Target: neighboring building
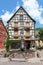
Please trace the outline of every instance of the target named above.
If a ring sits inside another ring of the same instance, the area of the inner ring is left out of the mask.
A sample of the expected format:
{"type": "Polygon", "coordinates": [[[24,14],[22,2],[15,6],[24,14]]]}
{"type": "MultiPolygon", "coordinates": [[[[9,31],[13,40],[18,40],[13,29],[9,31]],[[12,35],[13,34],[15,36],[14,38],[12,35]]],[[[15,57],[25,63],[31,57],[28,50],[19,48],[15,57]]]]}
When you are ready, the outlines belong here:
{"type": "Polygon", "coordinates": [[[21,48],[21,46],[25,48],[26,49],[28,49],[32,46],[35,41],[35,22],[30,16],[24,9],[23,7],[20,7],[16,12],[10,19],[11,20],[8,20],[7,24],[8,22],[8,31],[10,36],[10,40],[14,41],[17,40],[15,41],[21,40],[21,42],[20,43],[12,42],[11,47],[13,49],[17,49],[21,48]]]}
{"type": "Polygon", "coordinates": [[[41,45],[39,46],[43,47],[43,41],[39,39],[38,34],[39,34],[39,30],[42,29],[43,29],[43,28],[36,28],[35,32],[35,36],[36,40],[35,39],[36,46],[37,46],[41,45]]]}
{"type": "Polygon", "coordinates": [[[1,18],[0,21],[0,49],[4,48],[5,46],[5,40],[7,36],[7,32],[2,20],[1,18]]]}

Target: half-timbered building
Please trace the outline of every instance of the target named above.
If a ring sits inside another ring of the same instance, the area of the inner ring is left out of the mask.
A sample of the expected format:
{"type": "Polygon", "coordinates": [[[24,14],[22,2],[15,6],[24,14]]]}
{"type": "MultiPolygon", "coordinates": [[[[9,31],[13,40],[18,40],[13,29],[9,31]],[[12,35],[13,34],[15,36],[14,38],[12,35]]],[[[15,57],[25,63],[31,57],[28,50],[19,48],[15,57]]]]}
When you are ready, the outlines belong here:
{"type": "Polygon", "coordinates": [[[20,49],[22,47],[26,48],[24,49],[28,49],[34,44],[35,38],[35,22],[25,10],[23,7],[20,7],[14,14],[8,21],[7,24],[8,22],[8,32],[10,36],[10,39],[9,40],[13,41],[11,45],[10,44],[11,47],[9,48],[16,49],[20,49]],[[17,44],[17,42],[18,42],[18,43],[17,44]]]}

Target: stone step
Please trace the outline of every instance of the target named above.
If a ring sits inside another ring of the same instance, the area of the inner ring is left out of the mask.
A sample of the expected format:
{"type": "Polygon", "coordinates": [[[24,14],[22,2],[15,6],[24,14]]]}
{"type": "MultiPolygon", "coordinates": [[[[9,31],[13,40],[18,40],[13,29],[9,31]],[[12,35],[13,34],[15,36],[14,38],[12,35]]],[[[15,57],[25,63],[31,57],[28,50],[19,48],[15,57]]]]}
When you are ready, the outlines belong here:
{"type": "Polygon", "coordinates": [[[15,58],[26,58],[24,57],[30,58],[35,57],[35,54],[33,53],[16,53],[18,52],[12,54],[8,57],[15,58]]]}
{"type": "Polygon", "coordinates": [[[22,62],[26,62],[25,58],[20,59],[16,58],[12,58],[11,61],[17,61],[22,62]]]}

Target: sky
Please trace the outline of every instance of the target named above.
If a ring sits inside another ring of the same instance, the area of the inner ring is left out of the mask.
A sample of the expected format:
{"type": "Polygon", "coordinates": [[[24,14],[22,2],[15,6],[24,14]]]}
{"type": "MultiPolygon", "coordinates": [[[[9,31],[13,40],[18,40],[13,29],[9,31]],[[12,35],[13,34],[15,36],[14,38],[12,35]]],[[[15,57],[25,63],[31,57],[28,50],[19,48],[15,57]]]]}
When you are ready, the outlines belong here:
{"type": "Polygon", "coordinates": [[[43,27],[43,0],[0,0],[0,19],[1,17],[5,25],[7,25],[7,22],[17,10],[20,6],[24,6],[23,7],[27,12],[36,22],[36,28],[38,28],[43,27]]]}

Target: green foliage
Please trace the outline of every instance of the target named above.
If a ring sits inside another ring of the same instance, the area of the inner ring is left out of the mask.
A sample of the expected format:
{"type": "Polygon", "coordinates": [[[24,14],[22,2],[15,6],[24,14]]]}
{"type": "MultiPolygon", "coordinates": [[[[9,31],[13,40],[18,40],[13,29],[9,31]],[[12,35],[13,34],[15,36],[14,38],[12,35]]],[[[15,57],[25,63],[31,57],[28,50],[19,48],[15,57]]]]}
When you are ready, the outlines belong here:
{"type": "Polygon", "coordinates": [[[9,40],[10,38],[9,33],[8,36],[6,40],[6,51],[9,51],[9,46],[13,43],[20,43],[22,41],[20,40],[9,40]]]}
{"type": "Polygon", "coordinates": [[[39,39],[43,41],[43,29],[40,29],[38,33],[38,35],[39,39]]]}
{"type": "Polygon", "coordinates": [[[6,39],[6,51],[9,51],[9,40],[10,38],[9,33],[6,39]]]}
{"type": "Polygon", "coordinates": [[[9,40],[10,44],[9,42],[9,45],[13,43],[20,43],[22,41],[20,40],[9,40]]]}

